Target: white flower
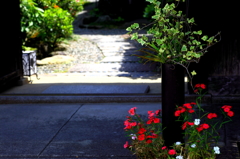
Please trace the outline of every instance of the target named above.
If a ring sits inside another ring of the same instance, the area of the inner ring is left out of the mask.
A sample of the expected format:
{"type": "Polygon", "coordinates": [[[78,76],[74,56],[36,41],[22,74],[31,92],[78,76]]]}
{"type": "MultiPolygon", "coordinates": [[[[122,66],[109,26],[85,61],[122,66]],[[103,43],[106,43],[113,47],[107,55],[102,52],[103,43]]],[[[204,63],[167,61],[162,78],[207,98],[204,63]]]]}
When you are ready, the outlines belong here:
{"type": "Polygon", "coordinates": [[[176,159],[183,159],[183,156],[176,156],[176,159]]]}
{"type": "Polygon", "coordinates": [[[214,149],[214,153],[216,154],[220,154],[220,148],[217,146],[216,146],[212,149],[214,149]]]}
{"type": "Polygon", "coordinates": [[[181,142],[176,142],[176,145],[181,145],[181,142]]]}
{"type": "Polygon", "coordinates": [[[196,147],[196,144],[192,144],[191,147],[194,148],[196,147]]]}
{"type": "Polygon", "coordinates": [[[130,135],[134,141],[137,137],[136,134],[130,134],[130,135]]]}
{"type": "Polygon", "coordinates": [[[200,119],[195,119],[194,124],[195,125],[199,125],[200,123],[200,119]]]}

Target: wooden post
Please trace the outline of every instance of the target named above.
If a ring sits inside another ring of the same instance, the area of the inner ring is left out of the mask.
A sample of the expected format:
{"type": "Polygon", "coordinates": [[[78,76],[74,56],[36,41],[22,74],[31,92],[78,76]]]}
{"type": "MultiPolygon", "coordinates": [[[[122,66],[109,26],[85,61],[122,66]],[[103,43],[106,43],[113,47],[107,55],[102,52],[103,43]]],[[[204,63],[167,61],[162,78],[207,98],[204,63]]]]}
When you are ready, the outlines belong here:
{"type": "Polygon", "coordinates": [[[168,146],[172,146],[175,142],[179,141],[183,143],[183,132],[181,128],[182,123],[180,122],[176,122],[177,117],[173,116],[176,109],[176,106],[180,106],[184,104],[185,93],[184,90],[184,72],[185,72],[183,67],[179,65],[169,64],[162,64],[162,112],[163,110],[162,118],[163,128],[166,128],[163,132],[163,137],[165,141],[165,145],[168,146]]]}

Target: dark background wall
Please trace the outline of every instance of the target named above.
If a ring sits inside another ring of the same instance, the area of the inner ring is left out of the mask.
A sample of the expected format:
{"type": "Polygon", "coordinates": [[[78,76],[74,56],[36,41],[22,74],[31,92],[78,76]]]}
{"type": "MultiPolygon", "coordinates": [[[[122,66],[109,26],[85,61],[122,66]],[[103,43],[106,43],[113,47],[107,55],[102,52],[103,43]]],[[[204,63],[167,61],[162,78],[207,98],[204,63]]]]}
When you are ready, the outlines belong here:
{"type": "Polygon", "coordinates": [[[1,32],[2,30],[1,36],[1,40],[2,38],[0,45],[1,49],[0,62],[0,91],[6,87],[7,85],[11,85],[17,82],[22,76],[22,55],[21,48],[20,27],[20,13],[19,4],[20,4],[18,0],[13,0],[15,1],[4,1],[0,4],[3,6],[7,6],[11,9],[7,10],[2,9],[0,12],[1,18],[1,32]]]}
{"type": "Polygon", "coordinates": [[[146,5],[146,4],[150,4],[144,0],[99,0],[98,6],[101,12],[103,12],[108,15],[113,16],[111,17],[116,18],[119,16],[123,18],[128,21],[128,20],[132,20],[138,18],[142,18],[143,12],[146,5]]]}
{"type": "Polygon", "coordinates": [[[214,35],[221,30],[221,41],[209,49],[207,53],[204,55],[199,64],[192,64],[191,69],[195,69],[198,74],[194,79],[194,83],[208,83],[209,88],[209,92],[214,95],[225,95],[240,94],[240,30],[239,32],[240,25],[238,21],[239,17],[239,12],[238,5],[237,1],[233,1],[201,0],[196,0],[192,1],[190,0],[189,5],[189,17],[194,17],[197,25],[195,28],[203,31],[203,34],[214,35]]]}

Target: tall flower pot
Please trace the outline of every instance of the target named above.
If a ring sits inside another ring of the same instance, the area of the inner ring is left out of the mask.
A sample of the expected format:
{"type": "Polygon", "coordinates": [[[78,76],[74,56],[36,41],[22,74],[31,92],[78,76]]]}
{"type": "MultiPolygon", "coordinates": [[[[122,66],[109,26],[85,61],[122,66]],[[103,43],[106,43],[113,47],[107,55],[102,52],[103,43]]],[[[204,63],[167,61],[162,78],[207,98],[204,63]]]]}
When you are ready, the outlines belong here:
{"type": "Polygon", "coordinates": [[[162,112],[163,110],[162,118],[163,128],[165,128],[163,132],[163,137],[165,141],[165,145],[167,146],[171,146],[176,142],[178,141],[183,142],[183,136],[182,134],[183,132],[181,128],[181,122],[175,120],[179,119],[173,115],[176,109],[176,106],[180,106],[180,105],[184,104],[185,99],[184,84],[184,78],[185,72],[184,68],[180,65],[168,64],[162,64],[162,112]]]}

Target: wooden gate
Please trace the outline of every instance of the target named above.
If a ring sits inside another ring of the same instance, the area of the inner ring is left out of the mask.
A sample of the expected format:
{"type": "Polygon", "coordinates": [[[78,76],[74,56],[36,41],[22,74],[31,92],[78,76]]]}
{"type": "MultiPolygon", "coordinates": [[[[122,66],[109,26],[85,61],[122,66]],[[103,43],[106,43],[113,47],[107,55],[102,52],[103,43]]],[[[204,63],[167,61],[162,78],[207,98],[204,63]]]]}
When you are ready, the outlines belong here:
{"type": "Polygon", "coordinates": [[[7,6],[12,9],[6,10],[2,9],[0,12],[1,18],[1,33],[0,52],[0,91],[1,91],[7,87],[12,85],[14,84],[19,80],[20,80],[23,75],[22,66],[22,53],[21,46],[20,17],[20,12],[19,1],[4,1],[2,6],[7,6]]]}

